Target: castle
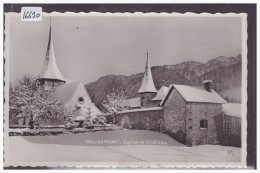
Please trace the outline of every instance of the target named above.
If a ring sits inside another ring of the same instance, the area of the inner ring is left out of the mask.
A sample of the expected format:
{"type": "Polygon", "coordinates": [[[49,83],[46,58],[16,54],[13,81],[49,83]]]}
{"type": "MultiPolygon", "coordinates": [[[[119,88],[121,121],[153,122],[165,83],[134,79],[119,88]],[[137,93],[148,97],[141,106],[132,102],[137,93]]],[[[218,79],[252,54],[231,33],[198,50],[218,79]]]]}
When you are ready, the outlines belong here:
{"type": "MultiPolygon", "coordinates": [[[[203,80],[203,86],[197,86],[179,85],[173,84],[168,87],[164,86],[164,85],[157,91],[154,85],[153,79],[150,66],[149,58],[147,52],[147,57],[143,79],[140,89],[138,91],[139,97],[129,99],[128,104],[129,110],[118,113],[117,118],[117,123],[118,123],[126,128],[135,129],[142,129],[160,131],[168,134],[180,142],[189,146],[205,144],[221,144],[237,146],[241,146],[241,121],[239,113],[235,113],[228,112],[235,108],[230,108],[230,104],[212,89],[213,81],[211,80],[203,80]],[[229,130],[226,130],[224,126],[228,126],[229,123],[234,124],[229,130]]],[[[239,106],[237,109],[241,109],[239,106]]]]}

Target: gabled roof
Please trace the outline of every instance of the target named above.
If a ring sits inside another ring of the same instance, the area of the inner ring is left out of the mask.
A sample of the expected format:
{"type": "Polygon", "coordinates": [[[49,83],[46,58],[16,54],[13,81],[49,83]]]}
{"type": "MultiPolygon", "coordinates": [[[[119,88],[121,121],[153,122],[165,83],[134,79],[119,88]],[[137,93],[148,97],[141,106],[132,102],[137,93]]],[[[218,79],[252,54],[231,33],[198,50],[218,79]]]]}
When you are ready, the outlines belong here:
{"type": "Polygon", "coordinates": [[[163,85],[157,93],[156,96],[152,99],[150,100],[153,101],[160,101],[164,99],[169,89],[168,87],[164,86],[163,85]]]}
{"type": "Polygon", "coordinates": [[[213,92],[208,92],[204,87],[198,86],[179,85],[178,85],[172,84],[174,85],[171,85],[169,90],[165,98],[162,100],[161,105],[162,107],[166,101],[171,93],[173,89],[176,89],[180,95],[184,98],[185,101],[190,102],[194,102],[213,103],[221,103],[219,104],[228,103],[222,97],[213,90],[211,91],[213,92]]]}
{"type": "Polygon", "coordinates": [[[223,108],[223,113],[226,115],[237,117],[241,117],[241,104],[237,103],[225,103],[227,104],[223,104],[222,110],[223,108]]]}
{"type": "Polygon", "coordinates": [[[141,107],[141,98],[140,97],[136,97],[136,98],[127,99],[127,106],[129,106],[131,108],[136,108],[141,107]]]}
{"type": "Polygon", "coordinates": [[[55,95],[57,99],[63,100],[64,104],[68,102],[73,96],[75,92],[79,86],[81,82],[80,80],[75,80],[77,81],[68,82],[60,86],[55,89],[55,95]]]}
{"type": "Polygon", "coordinates": [[[149,61],[148,54],[147,52],[147,59],[145,69],[143,80],[140,88],[138,92],[139,93],[153,92],[157,92],[156,88],[155,88],[152,75],[149,61]]]}
{"type": "Polygon", "coordinates": [[[38,76],[38,79],[55,79],[57,80],[66,81],[59,70],[58,65],[57,67],[56,59],[55,55],[53,41],[52,39],[51,26],[49,32],[49,37],[47,49],[46,55],[43,67],[41,71],[38,76]]]}
{"type": "Polygon", "coordinates": [[[91,99],[85,87],[81,81],[77,80],[77,81],[68,82],[60,86],[55,89],[55,97],[58,99],[63,101],[65,107],[66,107],[70,110],[71,110],[74,116],[81,116],[88,112],[88,109],[92,109],[91,110],[92,115],[96,115],[101,114],[103,113],[96,107],[94,103],[92,103],[91,99]],[[82,104],[78,103],[78,99],[79,97],[83,97],[84,101],[84,103],[82,104]]]}

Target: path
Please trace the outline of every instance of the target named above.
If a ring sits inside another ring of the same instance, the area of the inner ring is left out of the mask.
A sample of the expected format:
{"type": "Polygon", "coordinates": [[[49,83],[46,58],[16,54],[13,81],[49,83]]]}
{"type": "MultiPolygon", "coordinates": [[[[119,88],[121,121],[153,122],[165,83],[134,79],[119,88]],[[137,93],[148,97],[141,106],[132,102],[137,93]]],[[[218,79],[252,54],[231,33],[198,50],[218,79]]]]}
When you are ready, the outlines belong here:
{"type": "Polygon", "coordinates": [[[100,163],[105,162],[112,162],[116,163],[127,164],[126,162],[132,162],[130,163],[141,162],[150,166],[149,162],[161,162],[159,163],[173,162],[235,162],[239,161],[240,155],[240,148],[217,146],[204,146],[186,147],[173,139],[167,135],[149,131],[133,130],[135,131],[112,131],[89,133],[53,136],[46,136],[24,137],[14,136],[9,138],[9,156],[8,160],[13,163],[16,162],[23,162],[27,163],[32,162],[38,162],[42,163],[47,162],[54,164],[60,163],[61,161],[73,164],[74,163],[94,164],[94,162],[100,163]],[[103,145],[105,144],[98,144],[94,145],[86,144],[86,140],[91,140],[95,141],[100,140],[117,140],[120,142],[126,141],[131,142],[139,141],[144,141],[143,144],[133,145],[119,144],[115,145],[114,143],[103,145]],[[160,141],[164,144],[155,144],[151,145],[152,142],[157,142],[160,141]],[[148,140],[149,145],[145,143],[148,140]]]}

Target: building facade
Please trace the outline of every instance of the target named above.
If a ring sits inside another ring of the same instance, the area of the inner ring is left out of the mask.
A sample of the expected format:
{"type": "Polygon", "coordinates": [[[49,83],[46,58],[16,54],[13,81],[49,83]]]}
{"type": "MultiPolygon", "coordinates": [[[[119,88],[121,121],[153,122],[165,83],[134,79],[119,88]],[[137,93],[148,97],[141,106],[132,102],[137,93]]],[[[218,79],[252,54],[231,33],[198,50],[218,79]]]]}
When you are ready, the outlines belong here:
{"type": "Polygon", "coordinates": [[[211,89],[207,88],[208,84],[206,81],[205,87],[199,87],[180,85],[171,85],[170,89],[167,95],[161,104],[164,108],[164,112],[165,132],[180,142],[185,144],[189,146],[207,144],[219,144],[221,141],[222,134],[220,130],[222,129],[222,125],[223,111],[222,105],[226,103],[226,101],[214,91],[210,88],[211,89]]]}

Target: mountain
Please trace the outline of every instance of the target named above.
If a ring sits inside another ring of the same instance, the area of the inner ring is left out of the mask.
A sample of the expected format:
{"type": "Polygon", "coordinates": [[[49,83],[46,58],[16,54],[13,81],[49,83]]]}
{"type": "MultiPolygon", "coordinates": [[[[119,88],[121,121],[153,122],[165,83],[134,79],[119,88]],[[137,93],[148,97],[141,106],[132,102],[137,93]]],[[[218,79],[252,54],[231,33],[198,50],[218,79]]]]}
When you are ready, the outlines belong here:
{"type": "MultiPolygon", "coordinates": [[[[202,81],[206,79],[210,79],[214,81],[213,88],[218,92],[222,92],[228,90],[232,91],[232,88],[241,87],[241,55],[235,57],[229,57],[221,56],[210,60],[204,64],[199,62],[193,61],[188,61],[178,64],[173,65],[155,66],[151,68],[152,73],[156,89],[158,90],[163,84],[167,86],[171,84],[177,84],[202,86],[202,81]]],[[[124,90],[126,95],[130,98],[137,97],[139,88],[140,88],[143,76],[143,73],[139,73],[128,76],[120,75],[110,75],[99,78],[97,81],[87,84],[86,88],[93,102],[102,110],[102,103],[108,93],[115,89],[120,89],[124,90]]],[[[228,92],[225,92],[225,95],[228,95],[228,92]]]]}
{"type": "Polygon", "coordinates": [[[236,87],[240,87],[241,85],[241,55],[236,56],[238,57],[228,57],[222,56],[212,59],[205,63],[205,64],[193,61],[189,61],[174,65],[166,65],[164,66],[168,68],[176,71],[183,75],[183,76],[189,80],[192,85],[201,85],[202,81],[206,79],[210,79],[213,80],[214,84],[214,89],[219,92],[236,87]]]}
{"type": "MultiPolygon", "coordinates": [[[[86,88],[93,102],[101,109],[102,109],[102,102],[105,98],[106,95],[114,89],[120,89],[124,90],[126,95],[130,98],[137,97],[138,95],[138,91],[141,86],[142,79],[143,77],[143,73],[139,73],[132,75],[128,76],[118,75],[110,75],[99,78],[97,81],[90,83],[86,85],[86,88]]],[[[173,70],[160,66],[156,66],[151,68],[155,86],[158,91],[163,84],[163,83],[167,86],[168,86],[173,83],[180,84],[185,84],[190,85],[190,83],[187,79],[177,72],[173,70]]]]}
{"type": "Polygon", "coordinates": [[[188,79],[189,80],[191,79],[193,75],[198,76],[199,76],[203,73],[203,69],[205,65],[202,63],[194,61],[187,61],[179,64],[173,65],[165,65],[165,67],[178,72],[188,79]]]}

